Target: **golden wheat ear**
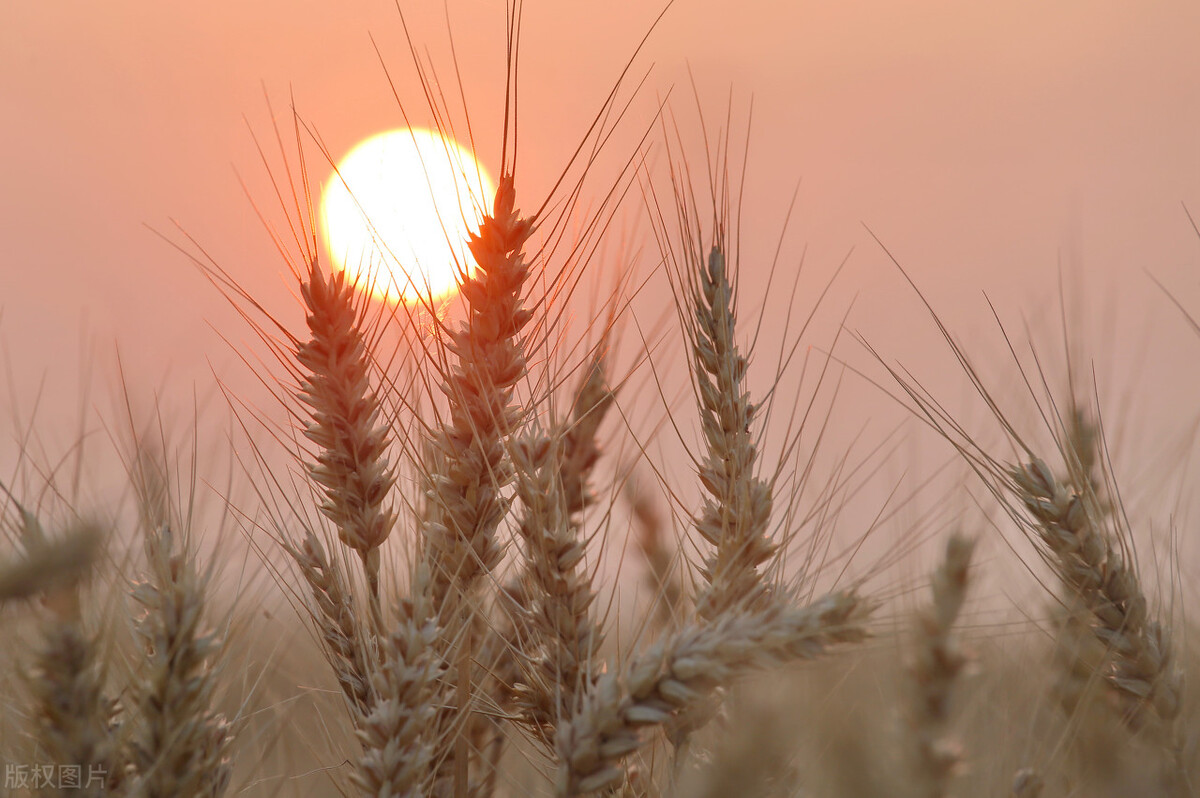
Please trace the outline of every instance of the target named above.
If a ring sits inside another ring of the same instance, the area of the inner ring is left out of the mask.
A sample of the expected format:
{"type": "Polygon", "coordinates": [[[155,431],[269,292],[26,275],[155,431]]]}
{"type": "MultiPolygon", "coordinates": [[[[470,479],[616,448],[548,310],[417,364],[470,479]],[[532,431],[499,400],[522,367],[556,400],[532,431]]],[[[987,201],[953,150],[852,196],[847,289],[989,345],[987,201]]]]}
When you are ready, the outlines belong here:
{"type": "Polygon", "coordinates": [[[1068,592],[1068,600],[1085,614],[1076,614],[1070,630],[1086,629],[1104,650],[1097,674],[1120,703],[1122,721],[1135,730],[1156,721],[1175,780],[1181,785],[1188,784],[1180,722],[1183,696],[1183,672],[1176,662],[1170,625],[1155,618],[1143,591],[1136,567],[1119,534],[1111,534],[1105,520],[1113,517],[1100,504],[1095,491],[1072,466],[1067,482],[1060,481],[1042,459],[1012,469],[1010,487],[1028,515],[1029,526],[1045,557],[1068,592]]]}
{"type": "Polygon", "coordinates": [[[372,688],[376,699],[368,712],[359,719],[357,733],[363,751],[351,779],[366,797],[385,798],[429,795],[435,774],[433,759],[436,749],[428,727],[436,718],[435,689],[442,665],[436,654],[437,627],[427,613],[407,602],[402,602],[390,635],[380,643],[381,664],[373,675],[372,688]]]}
{"type": "Polygon", "coordinates": [[[524,411],[513,402],[514,387],[526,372],[523,332],[533,313],[524,307],[524,293],[529,272],[523,247],[533,230],[533,221],[518,211],[512,174],[502,176],[491,211],[468,243],[477,268],[459,288],[467,304],[467,318],[437,341],[448,353],[439,375],[449,409],[447,419],[431,430],[421,466],[424,503],[417,516],[420,548],[412,598],[435,615],[438,627],[437,656],[448,665],[436,701],[441,708],[434,724],[433,738],[439,747],[434,756],[435,783],[464,795],[474,781],[470,771],[480,768],[480,739],[487,724],[477,711],[485,675],[475,659],[484,620],[479,600],[504,552],[496,534],[512,503],[509,489],[515,473],[507,450],[509,438],[518,434],[524,411]]]}
{"type": "Polygon", "coordinates": [[[370,382],[370,358],[363,332],[363,314],[355,299],[355,287],[346,281],[344,272],[327,275],[314,258],[301,287],[310,338],[297,346],[296,358],[305,370],[299,399],[308,406],[310,417],[303,434],[317,446],[316,462],[309,466],[309,476],[324,494],[319,510],[333,522],[342,543],[357,553],[363,565],[376,629],[382,622],[380,606],[380,548],[391,533],[395,518],[387,502],[395,479],[387,457],[390,440],[388,424],[382,419],[378,397],[370,382]]]}

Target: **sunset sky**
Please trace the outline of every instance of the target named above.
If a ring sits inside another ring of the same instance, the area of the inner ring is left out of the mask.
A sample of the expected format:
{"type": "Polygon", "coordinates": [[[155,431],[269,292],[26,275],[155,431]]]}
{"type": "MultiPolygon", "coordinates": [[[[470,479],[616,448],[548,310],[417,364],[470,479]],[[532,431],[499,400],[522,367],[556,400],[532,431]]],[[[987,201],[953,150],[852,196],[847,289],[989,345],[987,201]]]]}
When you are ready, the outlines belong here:
{"type": "MultiPolygon", "coordinates": [[[[735,129],[744,133],[751,98],[749,166],[742,220],[744,285],[760,291],[796,185],[800,196],[785,239],[783,269],[792,270],[803,252],[815,287],[849,254],[829,316],[836,319],[853,300],[847,326],[933,382],[951,365],[919,303],[868,231],[880,237],[959,335],[986,353],[1000,352],[984,292],[1018,331],[1027,319],[1053,347],[1060,272],[1119,391],[1137,386],[1147,447],[1194,422],[1200,344],[1151,277],[1200,314],[1200,240],[1183,211],[1200,214],[1200,7],[1188,1],[962,3],[949,0],[814,2],[677,0],[635,61],[632,81],[650,75],[582,202],[597,202],[667,93],[682,129],[697,125],[689,69],[711,125],[723,119],[731,96],[735,129]]],[[[214,374],[236,386],[250,379],[231,348],[253,337],[220,295],[165,238],[195,252],[185,233],[286,321],[299,321],[286,271],[253,209],[251,199],[277,224],[283,219],[256,151],[254,135],[274,147],[266,96],[285,122],[290,102],[337,158],[366,136],[403,124],[383,70],[389,69],[410,112],[425,114],[395,5],[385,1],[44,2],[7,3],[0,15],[0,307],[6,374],[5,441],[15,412],[25,419],[44,380],[44,413],[52,420],[76,407],[80,363],[93,361],[100,386],[112,385],[118,349],[131,381],[157,392],[211,395],[214,374]]],[[[521,45],[519,205],[539,205],[657,11],[651,3],[529,0],[521,45]]],[[[483,162],[498,172],[505,18],[501,2],[450,0],[448,14],[483,162]]],[[[447,21],[440,3],[402,3],[410,30],[448,81],[447,21]]],[[[653,245],[636,190],[617,233],[641,243],[645,269],[653,268],[653,245]]],[[[839,353],[860,366],[870,360],[852,345],[839,353]]],[[[314,180],[326,180],[329,165],[317,161],[314,180]]],[[[661,314],[661,295],[641,312],[661,314]]]]}

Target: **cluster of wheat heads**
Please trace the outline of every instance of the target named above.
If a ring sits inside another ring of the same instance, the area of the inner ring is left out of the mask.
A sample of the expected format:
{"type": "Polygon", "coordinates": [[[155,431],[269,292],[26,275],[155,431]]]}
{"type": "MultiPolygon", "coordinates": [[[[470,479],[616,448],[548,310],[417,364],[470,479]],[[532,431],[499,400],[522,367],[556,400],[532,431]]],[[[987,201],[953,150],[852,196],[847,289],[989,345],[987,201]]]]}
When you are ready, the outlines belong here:
{"type": "MultiPolygon", "coordinates": [[[[860,584],[814,592],[822,557],[784,563],[804,524],[824,524],[836,509],[825,497],[810,517],[797,508],[797,491],[761,453],[767,398],[752,391],[748,327],[737,306],[738,250],[730,183],[719,152],[707,203],[698,200],[686,162],[671,156],[671,194],[646,196],[685,340],[694,404],[670,409],[679,428],[686,413],[700,433],[692,454],[698,501],[679,507],[685,539],[675,542],[644,487],[628,481],[603,489],[604,429],[620,422],[622,375],[612,375],[611,319],[588,346],[556,338],[572,282],[606,224],[599,216],[563,255],[561,218],[524,208],[509,158],[461,269],[460,314],[442,315],[429,300],[415,307],[386,307],[325,263],[315,236],[304,234],[303,258],[293,264],[304,325],[257,328],[287,370],[277,384],[291,423],[273,427],[300,466],[288,476],[259,459],[258,491],[267,509],[241,513],[278,590],[293,602],[325,659],[286,688],[298,694],[331,685],[340,715],[280,714],[309,746],[343,720],[353,733],[315,761],[307,749],[284,774],[250,760],[270,745],[250,734],[246,708],[228,720],[217,706],[224,685],[235,680],[229,648],[209,599],[214,575],[196,561],[197,536],[152,457],[132,458],[141,554],[127,558],[89,524],[70,522],[53,535],[6,488],[0,619],[33,640],[29,651],[12,656],[0,753],[16,770],[5,794],[172,796],[355,794],[366,796],[657,795],[1189,795],[1195,748],[1185,710],[1183,625],[1149,594],[1098,429],[1080,410],[1048,411],[1061,468],[1051,468],[1015,431],[957,346],[955,352],[1014,442],[1015,458],[987,453],[907,375],[895,372],[915,407],[960,450],[1040,557],[1052,599],[1050,675],[1027,702],[1014,697],[1032,681],[1025,669],[990,691],[1019,721],[997,733],[989,716],[964,729],[954,709],[984,682],[969,675],[963,613],[978,572],[977,536],[950,535],[916,617],[876,624],[882,600],[860,584]],[[614,588],[600,579],[605,532],[627,517],[654,587],[655,609],[631,635],[608,610],[614,588]],[[753,711],[738,685],[754,674],[799,662],[833,662],[834,682],[898,680],[900,691],[827,691],[808,700],[771,694],[771,706],[753,711]],[[824,735],[832,717],[861,711],[887,727],[865,764],[829,738],[801,760],[801,737],[824,735]],[[1144,760],[1134,779],[1119,771],[1123,760],[1089,735],[1099,728],[1144,760]],[[33,764],[78,769],[83,785],[37,779],[33,764]],[[827,790],[813,775],[832,757],[848,775],[827,790]],[[84,575],[116,572],[104,591],[84,575]],[[1035,729],[1035,741],[1022,747],[1013,728],[1035,729]],[[131,633],[125,643],[111,627],[127,620],[131,633]]],[[[212,274],[244,307],[257,305],[214,267],[212,274]]],[[[300,659],[297,646],[257,664],[270,669],[300,659]]],[[[983,673],[1003,659],[976,657],[983,673]]],[[[1020,652],[1036,658],[1036,633],[1020,652]]]]}
{"type": "MultiPolygon", "coordinates": [[[[1173,611],[1178,586],[1170,572],[1143,574],[1139,566],[1138,540],[1121,497],[1097,411],[1098,399],[1080,397],[1071,378],[1064,398],[1052,391],[1041,355],[1030,341],[1032,367],[1022,365],[1015,347],[1007,341],[1024,385],[1051,443],[1040,447],[1018,427],[979,369],[935,314],[934,318],[947,344],[1006,437],[1012,454],[1004,459],[986,449],[911,376],[891,368],[891,373],[911,401],[914,409],[957,450],[1030,545],[1031,560],[1039,560],[1047,575],[1041,578],[1052,606],[1047,623],[1053,636],[1052,681],[1046,702],[1065,726],[1053,748],[1029,755],[1062,782],[1105,794],[1193,795],[1194,746],[1183,727],[1185,676],[1177,637],[1186,632],[1186,620],[1173,611]],[[1166,599],[1156,600],[1145,584],[1148,578],[1165,578],[1166,599]],[[1052,456],[1062,464],[1055,470],[1043,459],[1052,456]]],[[[1014,795],[1040,795],[1048,786],[1047,776],[1037,767],[1024,767],[1015,775],[1014,795]]]]}
{"type": "Polygon", "coordinates": [[[808,600],[780,578],[780,542],[770,538],[771,484],[760,476],[752,429],[755,407],[745,385],[747,359],[738,351],[733,284],[722,230],[700,251],[688,240],[675,272],[691,350],[707,453],[700,478],[708,496],[695,512],[695,528],[709,550],[688,617],[654,641],[615,657],[601,656],[607,623],[594,579],[598,537],[588,529],[588,511],[596,504],[592,470],[601,456],[597,433],[616,402],[603,334],[575,371],[580,375],[566,413],[555,412],[554,391],[531,389],[519,404],[516,388],[529,383],[530,362],[553,360],[548,333],[554,298],[532,294],[545,251],[525,251],[541,220],[518,210],[514,174],[505,170],[484,221],[468,243],[474,269],[462,271],[463,319],[432,322],[415,350],[422,382],[439,392],[420,401],[398,394],[400,382],[382,370],[387,358],[373,348],[389,326],[411,323],[413,314],[380,314],[342,273],[329,273],[316,254],[299,270],[307,330],[291,339],[308,477],[319,515],[297,515],[298,533],[279,518],[278,538],[304,583],[305,607],[341,691],[361,748],[350,780],[368,795],[487,795],[495,791],[506,746],[519,737],[545,762],[555,791],[563,796],[632,788],[627,763],[665,727],[697,726],[718,692],[754,668],[820,656],[829,646],[863,640],[872,603],[851,588],[808,600]],[[397,490],[399,463],[412,471],[415,497],[397,490]],[[400,536],[403,556],[383,557],[384,541],[400,536]],[[422,404],[435,409],[424,419],[413,413],[422,404]]]}
{"type": "Polygon", "coordinates": [[[139,439],[128,462],[129,483],[137,510],[104,522],[84,520],[76,507],[62,507],[64,494],[51,476],[26,505],[5,488],[4,537],[15,545],[0,568],[0,591],[9,650],[26,656],[10,659],[4,685],[14,690],[5,696],[5,795],[221,796],[226,793],[232,779],[234,728],[222,710],[227,616],[211,602],[214,569],[199,562],[195,519],[165,457],[139,439]],[[43,524],[44,515],[57,520],[43,524]]]}

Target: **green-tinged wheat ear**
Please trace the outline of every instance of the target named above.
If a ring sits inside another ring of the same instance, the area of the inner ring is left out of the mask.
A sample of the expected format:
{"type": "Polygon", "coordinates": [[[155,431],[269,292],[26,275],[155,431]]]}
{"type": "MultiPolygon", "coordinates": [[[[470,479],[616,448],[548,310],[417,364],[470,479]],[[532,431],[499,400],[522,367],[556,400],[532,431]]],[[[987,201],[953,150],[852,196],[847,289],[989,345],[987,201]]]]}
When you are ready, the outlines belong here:
{"type": "Polygon", "coordinates": [[[356,552],[363,563],[376,623],[380,621],[379,594],[380,548],[390,533],[395,520],[386,500],[395,480],[386,455],[390,441],[388,424],[380,418],[380,403],[370,383],[370,357],[362,330],[362,314],[355,302],[355,287],[346,281],[344,271],[327,275],[314,258],[301,287],[310,339],[297,346],[296,358],[305,369],[299,397],[308,406],[311,418],[303,433],[318,447],[316,462],[309,466],[309,475],[325,494],[319,509],[334,523],[341,541],[356,552]]]}
{"type": "Polygon", "coordinates": [[[577,712],[559,727],[556,748],[559,767],[557,794],[571,796],[613,788],[624,779],[622,760],[643,745],[642,729],[660,726],[706,698],[716,688],[728,685],[751,669],[781,662],[810,659],[819,656],[831,645],[864,639],[870,604],[852,592],[827,595],[802,608],[777,600],[757,610],[729,611],[703,625],[690,625],[652,645],[632,658],[624,668],[603,674],[586,693],[577,712]]]}
{"type": "Polygon", "coordinates": [[[135,627],[145,646],[145,659],[131,692],[138,714],[131,739],[135,772],[129,794],[149,798],[216,798],[226,792],[232,772],[230,753],[232,734],[224,718],[213,710],[214,694],[221,665],[222,640],[207,625],[205,617],[207,579],[197,571],[194,555],[178,544],[169,525],[146,532],[147,577],[136,584],[132,597],[143,608],[135,627]]]}

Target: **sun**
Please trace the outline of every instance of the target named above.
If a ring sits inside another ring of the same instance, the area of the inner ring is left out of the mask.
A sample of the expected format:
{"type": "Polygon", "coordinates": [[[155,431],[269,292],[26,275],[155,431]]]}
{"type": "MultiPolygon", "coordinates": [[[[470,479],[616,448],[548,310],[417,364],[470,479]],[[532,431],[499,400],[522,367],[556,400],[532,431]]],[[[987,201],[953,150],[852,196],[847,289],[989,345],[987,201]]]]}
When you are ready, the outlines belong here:
{"type": "Polygon", "coordinates": [[[352,148],[329,177],[322,191],[320,217],[334,269],[344,270],[348,278],[385,301],[412,303],[437,299],[456,290],[458,270],[472,271],[473,262],[466,245],[468,234],[476,230],[496,191],[494,181],[470,151],[450,138],[432,130],[415,128],[393,130],[368,137],[352,148]]]}

